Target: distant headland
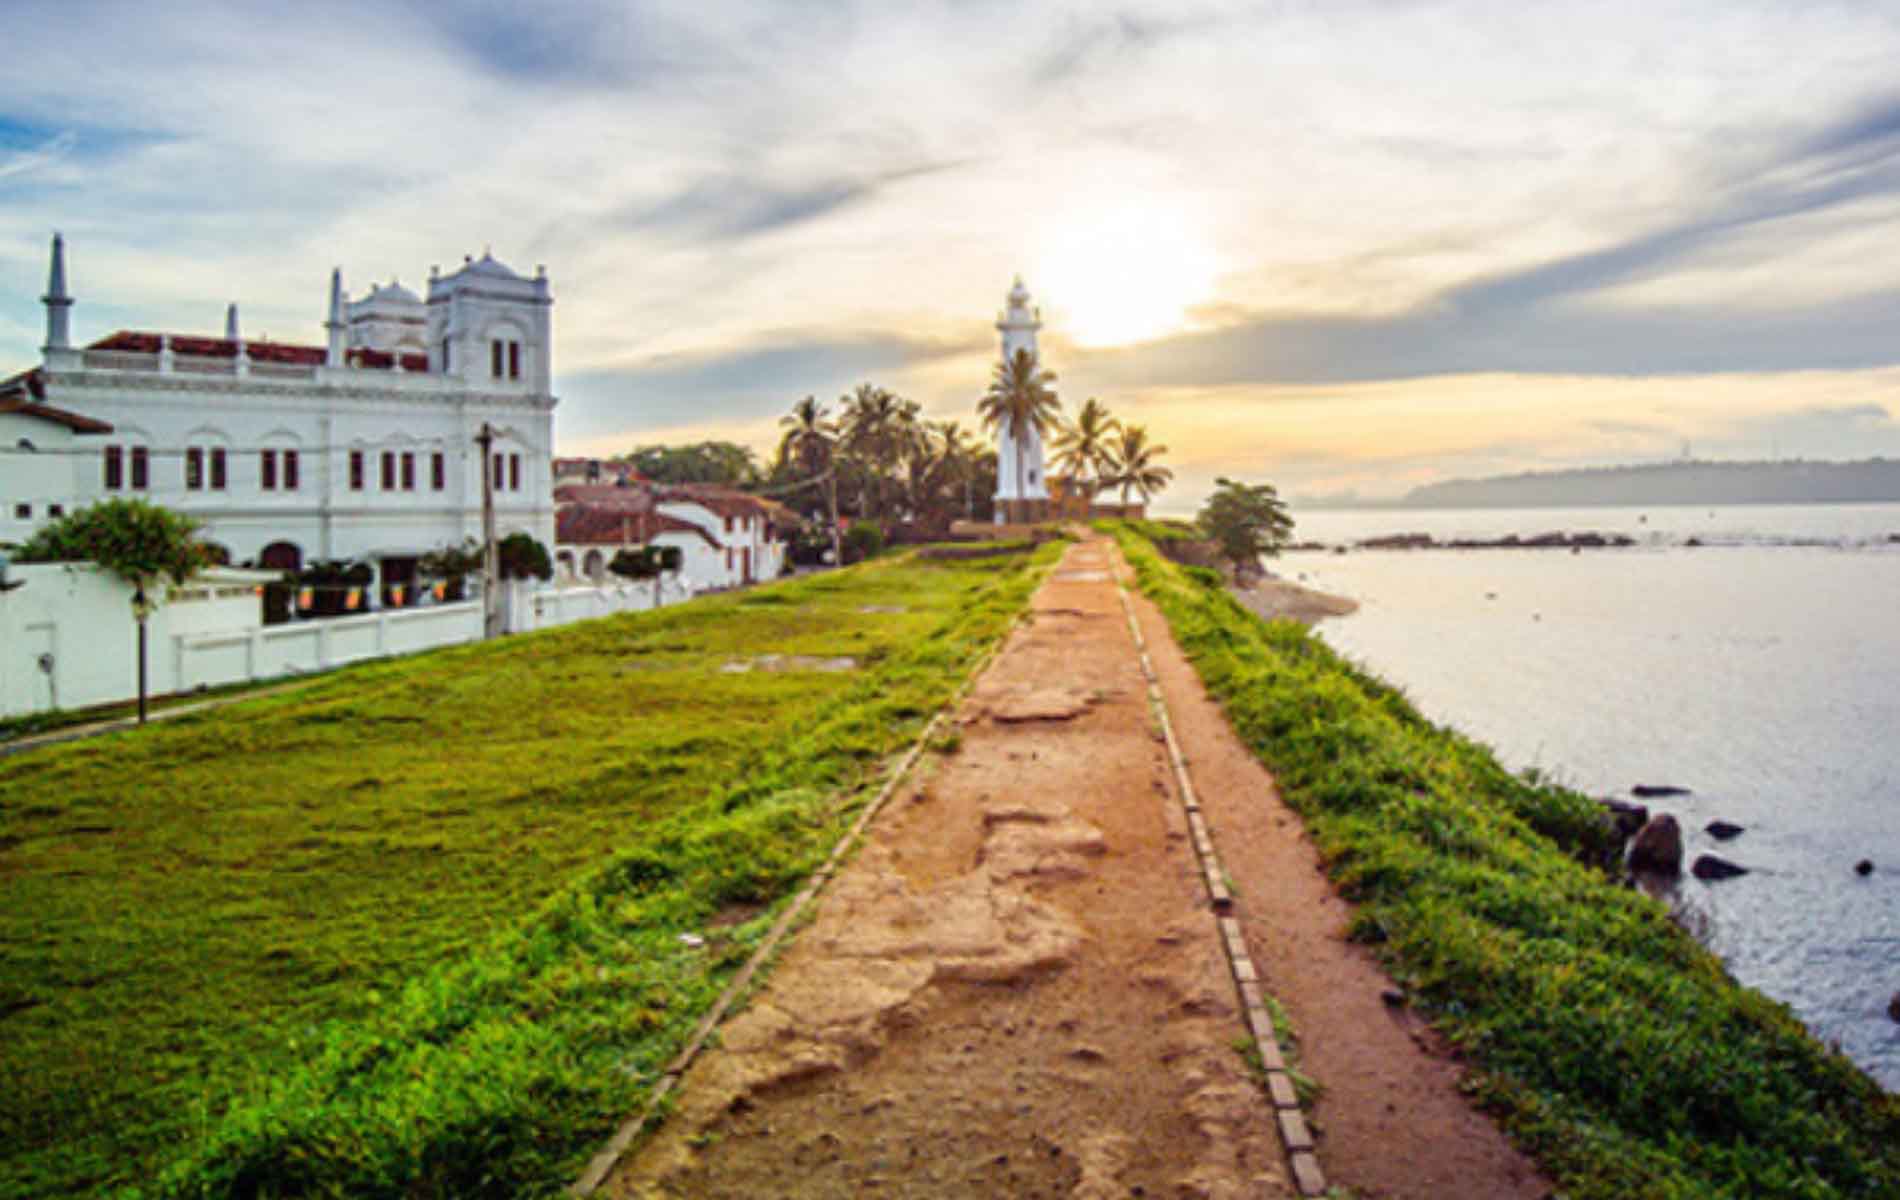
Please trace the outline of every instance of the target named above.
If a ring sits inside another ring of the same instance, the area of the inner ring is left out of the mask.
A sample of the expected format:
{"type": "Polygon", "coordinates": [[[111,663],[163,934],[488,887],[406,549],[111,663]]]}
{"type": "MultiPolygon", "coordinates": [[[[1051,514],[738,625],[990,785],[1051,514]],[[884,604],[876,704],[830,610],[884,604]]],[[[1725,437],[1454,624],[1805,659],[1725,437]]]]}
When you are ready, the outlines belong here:
{"type": "Polygon", "coordinates": [[[1875,458],[1848,462],[1793,460],[1767,461],[1684,461],[1516,474],[1468,480],[1452,480],[1416,487],[1397,500],[1369,501],[1350,496],[1309,497],[1305,508],[1514,508],[1603,506],[1859,503],[1900,502],[1900,460],[1875,458]]]}

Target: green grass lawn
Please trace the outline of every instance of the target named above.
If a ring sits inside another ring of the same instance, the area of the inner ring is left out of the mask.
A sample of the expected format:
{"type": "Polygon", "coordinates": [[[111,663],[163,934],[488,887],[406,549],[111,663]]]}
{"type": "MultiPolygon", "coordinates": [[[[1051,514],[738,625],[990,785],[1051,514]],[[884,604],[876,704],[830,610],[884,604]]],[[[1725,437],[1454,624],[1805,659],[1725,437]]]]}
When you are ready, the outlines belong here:
{"type": "Polygon", "coordinates": [[[1424,719],[1399,693],[1335,655],[1322,641],[1290,622],[1262,623],[1228,595],[1217,576],[1171,565],[1132,529],[1110,526],[1205,683],[1308,824],[1340,889],[1357,904],[1353,927],[1467,1058],[1472,1089],[1573,1200],[1660,1197],[1892,1198],[1900,1195],[1900,1101],[1807,1032],[1786,1007],[1740,985],[1654,901],[1609,879],[1599,867],[1608,844],[1601,811],[1585,796],[1511,776],[1486,748],[1424,719]]]}
{"type": "Polygon", "coordinates": [[[948,696],[1019,611],[1053,546],[1032,557],[927,564],[907,557],[680,606],[357,668],[287,693],[0,762],[0,1197],[129,1191],[176,1196],[553,1194],[642,1094],[782,900],[829,849],[886,760],[948,696]],[[856,657],[856,671],[728,671],[729,664],[769,654],[856,657]],[[711,933],[704,948],[681,943],[683,931],[711,933]]]}

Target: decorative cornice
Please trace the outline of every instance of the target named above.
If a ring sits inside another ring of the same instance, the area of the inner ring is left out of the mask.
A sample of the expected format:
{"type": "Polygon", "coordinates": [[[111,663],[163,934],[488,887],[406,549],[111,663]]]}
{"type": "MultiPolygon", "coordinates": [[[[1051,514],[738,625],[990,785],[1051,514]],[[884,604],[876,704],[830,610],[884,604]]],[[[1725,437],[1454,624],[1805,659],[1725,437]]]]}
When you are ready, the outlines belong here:
{"type": "Polygon", "coordinates": [[[553,300],[551,296],[534,294],[516,295],[479,288],[460,287],[440,294],[431,294],[426,303],[431,306],[448,303],[457,298],[472,298],[518,304],[524,303],[542,307],[552,306],[553,300]]]}
{"type": "Polygon", "coordinates": [[[412,388],[382,388],[285,381],[253,376],[244,379],[120,372],[78,371],[48,373],[46,386],[84,389],[281,397],[385,401],[539,411],[551,411],[559,401],[555,396],[469,390],[441,391],[412,388]]]}

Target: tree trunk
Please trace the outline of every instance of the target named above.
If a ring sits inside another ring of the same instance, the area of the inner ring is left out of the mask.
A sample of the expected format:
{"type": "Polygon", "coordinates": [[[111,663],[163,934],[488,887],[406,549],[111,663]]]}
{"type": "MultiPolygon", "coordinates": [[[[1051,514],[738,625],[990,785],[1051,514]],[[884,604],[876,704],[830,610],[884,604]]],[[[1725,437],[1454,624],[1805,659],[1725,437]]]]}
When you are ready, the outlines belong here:
{"type": "Polygon", "coordinates": [[[828,482],[829,527],[832,546],[834,554],[832,566],[842,567],[842,552],[836,492],[836,476],[834,467],[828,482]]]}
{"type": "Polygon", "coordinates": [[[137,590],[132,593],[132,612],[138,618],[139,626],[139,724],[145,724],[145,623],[147,615],[145,608],[145,584],[140,584],[137,590]]]}

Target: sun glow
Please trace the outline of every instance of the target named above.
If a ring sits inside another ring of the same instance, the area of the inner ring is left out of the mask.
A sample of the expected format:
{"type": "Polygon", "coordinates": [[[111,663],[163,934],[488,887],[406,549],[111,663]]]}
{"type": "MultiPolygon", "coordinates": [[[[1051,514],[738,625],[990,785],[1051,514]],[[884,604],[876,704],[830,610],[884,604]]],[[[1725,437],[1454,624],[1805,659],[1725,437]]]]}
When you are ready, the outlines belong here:
{"type": "Polygon", "coordinates": [[[1210,297],[1216,274],[1213,253],[1186,215],[1157,206],[1126,205],[1104,209],[1050,231],[1034,277],[1038,294],[1045,299],[1056,325],[1082,346],[1113,346],[1146,341],[1187,328],[1189,310],[1210,297]]]}

